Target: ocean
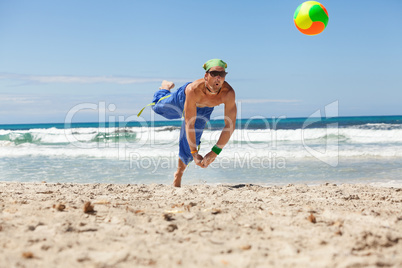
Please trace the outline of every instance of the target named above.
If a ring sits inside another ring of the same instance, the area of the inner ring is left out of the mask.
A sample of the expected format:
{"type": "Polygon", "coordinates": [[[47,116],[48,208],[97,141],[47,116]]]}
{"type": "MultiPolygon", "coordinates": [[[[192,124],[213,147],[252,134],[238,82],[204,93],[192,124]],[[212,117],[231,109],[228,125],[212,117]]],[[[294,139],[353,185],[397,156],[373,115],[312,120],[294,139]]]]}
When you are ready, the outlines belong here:
{"type": "MultiPolygon", "coordinates": [[[[366,183],[394,187],[402,187],[402,116],[367,116],[361,117],[305,118],[265,118],[243,119],[237,121],[235,130],[229,142],[212,165],[204,170],[191,162],[183,176],[182,184],[217,184],[224,183],[237,184],[248,183],[266,185],[341,183],[366,183]]],[[[114,123],[28,124],[0,125],[0,181],[67,183],[104,183],[147,184],[154,183],[171,184],[177,165],[181,120],[174,121],[132,122],[121,124],[114,123]]],[[[205,155],[216,142],[224,125],[223,120],[212,120],[205,129],[201,142],[200,154],[205,155]]]]}

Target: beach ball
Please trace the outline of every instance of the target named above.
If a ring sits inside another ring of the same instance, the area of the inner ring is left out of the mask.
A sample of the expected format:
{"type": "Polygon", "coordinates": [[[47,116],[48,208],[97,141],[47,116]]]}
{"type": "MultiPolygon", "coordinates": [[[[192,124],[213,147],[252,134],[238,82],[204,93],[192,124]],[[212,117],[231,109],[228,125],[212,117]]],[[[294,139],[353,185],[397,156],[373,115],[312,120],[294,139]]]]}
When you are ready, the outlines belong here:
{"type": "Polygon", "coordinates": [[[322,32],[326,28],[328,21],[328,13],[325,7],[321,3],[314,1],[306,1],[298,6],[294,14],[294,22],[298,30],[302,33],[308,35],[316,35],[322,32]]]}

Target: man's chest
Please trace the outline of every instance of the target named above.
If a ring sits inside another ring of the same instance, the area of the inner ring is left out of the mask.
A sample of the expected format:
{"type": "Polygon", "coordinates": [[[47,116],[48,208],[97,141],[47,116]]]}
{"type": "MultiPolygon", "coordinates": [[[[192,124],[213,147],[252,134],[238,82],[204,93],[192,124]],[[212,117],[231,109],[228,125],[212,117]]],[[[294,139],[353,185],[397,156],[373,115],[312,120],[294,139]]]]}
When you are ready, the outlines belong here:
{"type": "Polygon", "coordinates": [[[223,101],[221,97],[216,96],[212,98],[210,97],[206,97],[201,99],[197,101],[196,106],[200,108],[207,107],[215,107],[223,103],[223,101]]]}

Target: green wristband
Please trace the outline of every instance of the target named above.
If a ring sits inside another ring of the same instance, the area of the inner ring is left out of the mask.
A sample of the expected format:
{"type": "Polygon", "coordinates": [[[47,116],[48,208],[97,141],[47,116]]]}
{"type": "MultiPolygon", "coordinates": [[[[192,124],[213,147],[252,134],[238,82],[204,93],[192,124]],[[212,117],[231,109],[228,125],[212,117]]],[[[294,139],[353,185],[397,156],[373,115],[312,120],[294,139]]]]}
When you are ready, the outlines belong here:
{"type": "Polygon", "coordinates": [[[222,150],[221,148],[220,148],[216,145],[214,145],[211,150],[213,152],[217,154],[218,156],[222,150]]]}

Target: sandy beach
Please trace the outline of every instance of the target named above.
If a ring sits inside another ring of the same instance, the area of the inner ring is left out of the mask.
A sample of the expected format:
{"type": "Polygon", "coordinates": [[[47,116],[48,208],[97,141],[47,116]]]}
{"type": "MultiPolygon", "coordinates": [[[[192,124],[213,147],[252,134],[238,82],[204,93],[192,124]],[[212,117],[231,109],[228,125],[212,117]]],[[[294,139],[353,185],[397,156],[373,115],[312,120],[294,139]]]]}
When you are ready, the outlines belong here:
{"type": "Polygon", "coordinates": [[[328,184],[317,186],[295,185],[264,187],[256,185],[185,185],[181,188],[164,185],[91,184],[66,184],[1,182],[0,190],[0,267],[402,267],[402,189],[346,184],[342,185],[328,184]]]}

